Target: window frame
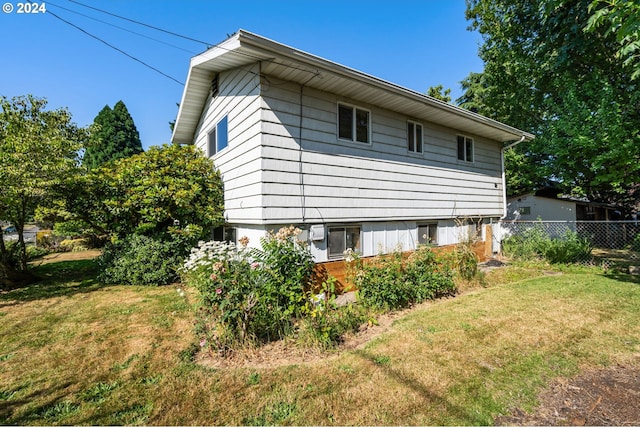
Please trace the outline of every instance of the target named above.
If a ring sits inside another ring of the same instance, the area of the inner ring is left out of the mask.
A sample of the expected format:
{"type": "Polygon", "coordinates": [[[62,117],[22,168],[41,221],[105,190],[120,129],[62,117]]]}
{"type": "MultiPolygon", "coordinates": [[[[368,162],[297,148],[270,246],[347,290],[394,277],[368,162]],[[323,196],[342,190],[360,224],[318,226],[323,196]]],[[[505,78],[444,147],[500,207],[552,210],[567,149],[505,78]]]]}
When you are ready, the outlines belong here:
{"type": "Polygon", "coordinates": [[[354,105],[342,102],[337,102],[336,113],[336,133],[338,140],[345,141],[358,144],[371,145],[372,137],[372,115],[371,110],[354,105]],[[341,122],[341,108],[350,109],[351,111],[350,137],[341,136],[342,131],[341,122]],[[366,113],[367,117],[367,122],[366,135],[367,141],[358,140],[358,112],[366,113]]]}
{"type": "Polygon", "coordinates": [[[424,154],[424,127],[422,123],[411,120],[407,120],[407,149],[409,153],[416,154],[424,154]],[[419,135],[419,142],[420,148],[418,151],[417,146],[418,138],[415,137],[419,135]],[[412,142],[411,137],[414,137],[412,142]],[[410,129],[411,126],[414,129],[410,129]]]}
{"type": "Polygon", "coordinates": [[[228,147],[228,114],[225,114],[212,128],[207,135],[207,154],[209,158],[221,152],[228,147]]]}
{"type": "Polygon", "coordinates": [[[457,135],[457,159],[464,162],[469,163],[475,163],[475,145],[474,138],[464,135],[457,135]],[[461,148],[461,143],[462,145],[462,151],[461,148]]]}
{"type": "Polygon", "coordinates": [[[434,246],[438,246],[438,222],[426,222],[417,224],[418,240],[418,244],[426,244],[434,246]],[[420,227],[427,227],[427,233],[425,233],[428,237],[429,241],[425,241],[420,232],[420,227]],[[435,236],[435,239],[431,239],[432,229],[435,236]]]}
{"type": "Polygon", "coordinates": [[[352,224],[348,225],[335,225],[327,227],[327,257],[332,260],[344,258],[344,252],[350,248],[360,255],[362,252],[362,228],[360,224],[352,224]],[[342,229],[342,250],[338,252],[332,251],[331,244],[331,234],[342,229]],[[348,246],[347,230],[357,229],[357,242],[352,241],[352,245],[348,246]]]}

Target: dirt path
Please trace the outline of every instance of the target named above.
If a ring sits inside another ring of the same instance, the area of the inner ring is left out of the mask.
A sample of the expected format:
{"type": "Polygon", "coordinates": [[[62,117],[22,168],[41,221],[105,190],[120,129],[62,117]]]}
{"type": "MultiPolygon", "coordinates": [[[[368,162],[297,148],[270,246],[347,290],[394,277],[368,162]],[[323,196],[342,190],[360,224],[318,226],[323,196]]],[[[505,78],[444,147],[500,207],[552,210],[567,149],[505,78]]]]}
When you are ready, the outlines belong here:
{"type": "Polygon", "coordinates": [[[511,415],[500,417],[495,420],[495,425],[569,425],[573,426],[610,425],[624,426],[633,425],[640,425],[640,366],[630,366],[616,365],[609,368],[585,371],[571,379],[560,379],[553,382],[539,397],[539,406],[532,414],[528,414],[519,409],[514,410],[511,415]]]}

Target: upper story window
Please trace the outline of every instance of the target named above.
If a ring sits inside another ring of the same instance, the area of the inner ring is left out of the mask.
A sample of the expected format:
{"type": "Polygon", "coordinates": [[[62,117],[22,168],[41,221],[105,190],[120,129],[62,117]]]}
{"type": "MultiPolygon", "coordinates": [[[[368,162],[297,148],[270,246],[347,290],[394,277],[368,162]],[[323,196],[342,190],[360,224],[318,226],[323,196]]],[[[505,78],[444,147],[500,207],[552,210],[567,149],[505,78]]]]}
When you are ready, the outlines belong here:
{"type": "Polygon", "coordinates": [[[423,128],[421,124],[415,122],[407,121],[407,146],[409,152],[418,153],[423,153],[423,128]]]}
{"type": "Polygon", "coordinates": [[[473,147],[474,143],[473,139],[465,136],[457,135],[457,143],[458,147],[457,149],[458,155],[458,159],[463,161],[472,162],[474,161],[473,155],[474,149],[473,147]]]}
{"type": "Polygon", "coordinates": [[[359,108],[342,104],[338,104],[338,135],[339,139],[355,142],[366,143],[370,143],[370,112],[359,108]]]}
{"type": "Polygon", "coordinates": [[[224,116],[208,134],[208,151],[207,155],[210,157],[226,148],[228,144],[228,116],[224,116]]]}

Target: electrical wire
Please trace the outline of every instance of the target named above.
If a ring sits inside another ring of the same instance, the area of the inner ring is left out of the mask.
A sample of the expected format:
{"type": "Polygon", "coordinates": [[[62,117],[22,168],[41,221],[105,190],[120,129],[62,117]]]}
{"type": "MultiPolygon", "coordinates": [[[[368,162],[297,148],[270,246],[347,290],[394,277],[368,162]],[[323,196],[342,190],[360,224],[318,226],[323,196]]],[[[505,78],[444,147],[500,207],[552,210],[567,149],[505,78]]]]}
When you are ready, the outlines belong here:
{"type": "MultiPolygon", "coordinates": [[[[76,0],[68,0],[68,1],[93,10],[121,19],[168,34],[205,45],[209,48],[213,47],[224,50],[231,51],[232,49],[221,47],[219,44],[211,43],[186,36],[145,23],[119,15],[93,6],[88,5],[76,0]]],[[[266,59],[246,52],[236,51],[235,53],[260,61],[264,61],[269,62],[289,68],[310,73],[317,77],[321,74],[316,70],[311,70],[277,61],[271,58],[266,59]]]]}
{"type": "Polygon", "coordinates": [[[213,44],[186,36],[185,36],[147,24],[119,15],[103,10],[93,6],[87,5],[78,1],[74,0],[67,0],[78,5],[98,11],[102,13],[122,19],[140,25],[159,31],[178,37],[188,40],[203,44],[207,46],[207,48],[212,46],[213,44]]]}
{"type": "Polygon", "coordinates": [[[61,21],[77,29],[90,37],[95,39],[135,61],[172,80],[182,86],[184,86],[184,83],[165,73],[158,69],[135,57],[120,49],[97,36],[70,22],[62,18],[49,10],[47,10],[46,13],[50,14],[61,21]]]}
{"type": "Polygon", "coordinates": [[[148,36],[128,29],[94,17],[76,11],[56,4],[49,1],[47,1],[47,6],[53,6],[58,8],[69,12],[104,24],[115,28],[156,42],[185,52],[191,54],[196,54],[196,52],[190,51],[181,47],[148,36]]]}

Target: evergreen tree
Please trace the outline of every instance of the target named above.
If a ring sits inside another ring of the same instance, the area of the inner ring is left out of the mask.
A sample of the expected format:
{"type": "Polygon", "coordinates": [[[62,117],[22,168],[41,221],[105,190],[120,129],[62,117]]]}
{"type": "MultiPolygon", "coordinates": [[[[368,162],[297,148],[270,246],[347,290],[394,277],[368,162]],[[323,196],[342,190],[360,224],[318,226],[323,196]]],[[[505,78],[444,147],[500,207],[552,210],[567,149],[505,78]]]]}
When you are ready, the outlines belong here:
{"type": "Polygon", "coordinates": [[[130,157],[143,151],[138,132],[132,118],[127,109],[123,101],[118,101],[112,109],[107,105],[100,111],[94,120],[96,127],[95,135],[96,143],[86,149],[83,159],[83,165],[90,169],[94,169],[106,163],[115,159],[130,157]]]}

